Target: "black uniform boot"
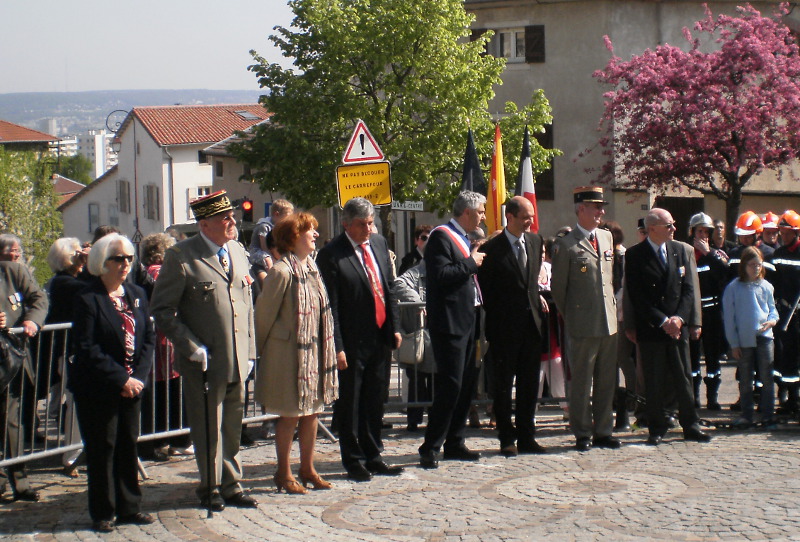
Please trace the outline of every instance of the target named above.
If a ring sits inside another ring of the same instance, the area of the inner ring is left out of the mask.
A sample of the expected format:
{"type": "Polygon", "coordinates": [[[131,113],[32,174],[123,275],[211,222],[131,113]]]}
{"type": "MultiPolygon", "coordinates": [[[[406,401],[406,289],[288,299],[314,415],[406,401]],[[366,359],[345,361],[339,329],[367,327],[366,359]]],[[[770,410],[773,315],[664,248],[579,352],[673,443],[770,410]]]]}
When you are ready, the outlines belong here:
{"type": "Polygon", "coordinates": [[[693,382],[694,398],[695,408],[701,408],[701,385],[704,379],[699,374],[692,377],[693,378],[693,382]]]}
{"type": "Polygon", "coordinates": [[[707,397],[707,409],[710,411],[718,411],[722,409],[718,401],[718,393],[721,382],[721,377],[717,375],[713,377],[706,376],[704,379],[706,385],[707,397]]]}
{"type": "Polygon", "coordinates": [[[615,398],[616,422],[613,431],[616,432],[629,432],[631,429],[627,407],[627,392],[625,388],[617,388],[615,398]]]}

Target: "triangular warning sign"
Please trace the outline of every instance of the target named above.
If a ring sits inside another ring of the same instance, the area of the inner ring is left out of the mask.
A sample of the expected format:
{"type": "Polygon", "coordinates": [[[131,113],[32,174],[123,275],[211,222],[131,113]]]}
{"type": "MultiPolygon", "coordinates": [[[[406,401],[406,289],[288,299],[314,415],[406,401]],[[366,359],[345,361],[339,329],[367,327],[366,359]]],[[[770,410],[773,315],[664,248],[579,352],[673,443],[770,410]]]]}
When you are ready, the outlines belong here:
{"type": "Polygon", "coordinates": [[[343,157],[342,162],[348,164],[378,161],[384,160],[384,156],[364,122],[360,118],[356,126],[343,157]]]}

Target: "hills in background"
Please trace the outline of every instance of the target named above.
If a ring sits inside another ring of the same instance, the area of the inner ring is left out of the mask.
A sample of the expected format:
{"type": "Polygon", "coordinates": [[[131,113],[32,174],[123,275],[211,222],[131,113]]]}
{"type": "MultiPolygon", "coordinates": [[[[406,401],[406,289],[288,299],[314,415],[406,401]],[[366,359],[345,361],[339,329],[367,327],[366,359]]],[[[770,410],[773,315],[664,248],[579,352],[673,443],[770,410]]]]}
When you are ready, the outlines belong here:
{"type": "Polygon", "coordinates": [[[245,103],[256,103],[262,92],[256,91],[189,89],[181,90],[129,90],[66,92],[21,93],[0,94],[0,119],[38,130],[43,129],[42,122],[48,119],[56,119],[57,133],[51,134],[59,136],[84,132],[88,130],[104,128],[107,116],[114,110],[129,110],[133,107],[140,106],[175,105],[203,105],[245,103]]]}

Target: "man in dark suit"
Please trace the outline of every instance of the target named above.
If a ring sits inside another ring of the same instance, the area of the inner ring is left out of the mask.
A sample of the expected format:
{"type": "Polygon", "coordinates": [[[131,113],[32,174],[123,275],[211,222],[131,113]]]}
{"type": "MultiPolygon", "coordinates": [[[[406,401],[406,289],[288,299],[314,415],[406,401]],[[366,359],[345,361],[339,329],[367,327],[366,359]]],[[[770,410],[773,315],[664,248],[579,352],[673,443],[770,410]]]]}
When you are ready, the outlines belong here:
{"type": "Polygon", "coordinates": [[[321,250],[316,261],[328,292],[334,321],[334,335],[339,373],[339,397],[334,406],[337,421],[342,462],[351,481],[368,481],[373,474],[396,475],[402,473],[403,468],[389,465],[382,459],[383,445],[381,435],[384,393],[387,386],[386,372],[387,350],[399,347],[401,339],[398,329],[399,320],[390,285],[390,262],[387,242],[382,236],[371,233],[374,222],[374,207],[365,198],[353,198],[344,205],[342,220],[344,231],[321,250]]]}
{"type": "Polygon", "coordinates": [[[468,412],[475,389],[477,370],[475,358],[476,307],[482,304],[476,274],[484,258],[483,252],[471,251],[467,234],[477,229],[485,217],[485,197],[475,192],[461,191],[453,205],[453,217],[450,222],[432,230],[424,255],[427,271],[426,307],[428,318],[428,324],[437,370],[434,383],[434,397],[423,444],[419,447],[420,465],[424,468],[438,468],[437,452],[444,445],[444,458],[455,460],[477,460],[481,455],[465,447],[465,430],[468,412]]]}
{"type": "Polygon", "coordinates": [[[201,233],[168,248],[152,297],[151,310],[157,326],[174,344],[177,368],[183,380],[183,389],[195,455],[201,479],[197,494],[203,506],[220,512],[226,505],[242,508],[256,508],[257,502],[244,492],[241,485],[242,469],[239,452],[245,396],[245,383],[256,356],[251,287],[254,281],[249,274],[249,263],[243,246],[237,242],[238,232],[231,203],[224,190],[193,201],[191,205],[201,233]],[[210,405],[210,430],[207,436],[204,403],[207,399],[210,405]],[[208,395],[203,394],[205,378],[209,387],[208,395]],[[209,469],[214,480],[208,479],[209,469]]]}
{"type": "Polygon", "coordinates": [[[515,196],[506,203],[507,225],[503,232],[487,242],[479,249],[487,255],[477,273],[486,313],[485,333],[491,348],[493,411],[496,417],[501,454],[514,457],[518,453],[544,453],[545,449],[536,442],[534,416],[539,384],[543,312],[547,306],[539,294],[538,279],[542,258],[542,236],[530,232],[534,216],[534,208],[530,201],[521,196],[515,196]],[[512,407],[512,390],[516,376],[516,403],[515,426],[511,423],[512,407]]]}
{"type": "Polygon", "coordinates": [[[688,328],[694,305],[694,287],[689,258],[683,246],[673,240],[675,224],[670,212],[654,207],[645,218],[648,238],[627,251],[625,266],[626,294],[630,300],[636,325],[629,337],[638,344],[641,352],[645,382],[649,435],[648,444],[659,445],[668,429],[667,418],[664,412],[666,391],[665,383],[672,385],[679,405],[679,421],[683,429],[684,439],[702,442],[710,441],[710,436],[700,429],[694,403],[689,360],[688,328]]]}

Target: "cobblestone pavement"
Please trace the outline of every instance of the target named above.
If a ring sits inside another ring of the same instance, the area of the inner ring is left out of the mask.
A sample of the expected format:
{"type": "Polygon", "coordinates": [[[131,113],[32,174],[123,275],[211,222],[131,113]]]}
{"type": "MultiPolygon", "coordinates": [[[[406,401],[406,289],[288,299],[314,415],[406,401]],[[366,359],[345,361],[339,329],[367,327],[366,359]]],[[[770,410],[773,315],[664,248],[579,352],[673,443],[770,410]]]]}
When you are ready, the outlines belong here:
{"type": "MultiPolygon", "coordinates": [[[[545,456],[500,457],[494,429],[471,429],[468,445],[485,453],[478,463],[442,461],[438,470],[424,471],[417,466],[417,449],[422,435],[407,433],[401,416],[389,416],[395,427],[385,432],[386,460],[407,466],[400,477],[377,477],[365,484],[344,479],[336,445],[321,439],[318,443],[318,470],[336,485],[332,491],[313,491],[304,496],[277,494],[271,478],[275,467],[274,443],[264,439],[242,451],[247,490],[259,501],[259,508],[248,510],[229,508],[207,520],[205,511],[197,508],[193,491],[196,479],[194,458],[173,459],[167,463],[146,463],[149,478],[143,485],[144,511],[154,514],[158,522],[149,526],[120,526],[114,534],[100,535],[90,532],[84,472],[75,480],[63,477],[56,466],[36,466],[30,476],[43,497],[39,503],[14,502],[0,505],[0,533],[4,540],[85,540],[101,538],[112,540],[249,540],[404,541],[625,540],[649,539],[679,541],[724,540],[800,540],[800,428],[795,421],[775,431],[713,431],[714,439],[710,444],[683,442],[679,429],[671,432],[660,447],[645,446],[646,431],[621,434],[624,446],[619,450],[596,449],[579,454],[558,410],[551,407],[540,412],[537,440],[550,451],[545,456]]],[[[722,401],[726,406],[736,398],[732,367],[725,367],[722,401]]],[[[728,421],[734,415],[727,410],[712,415],[701,409],[701,416],[728,421]]]]}

